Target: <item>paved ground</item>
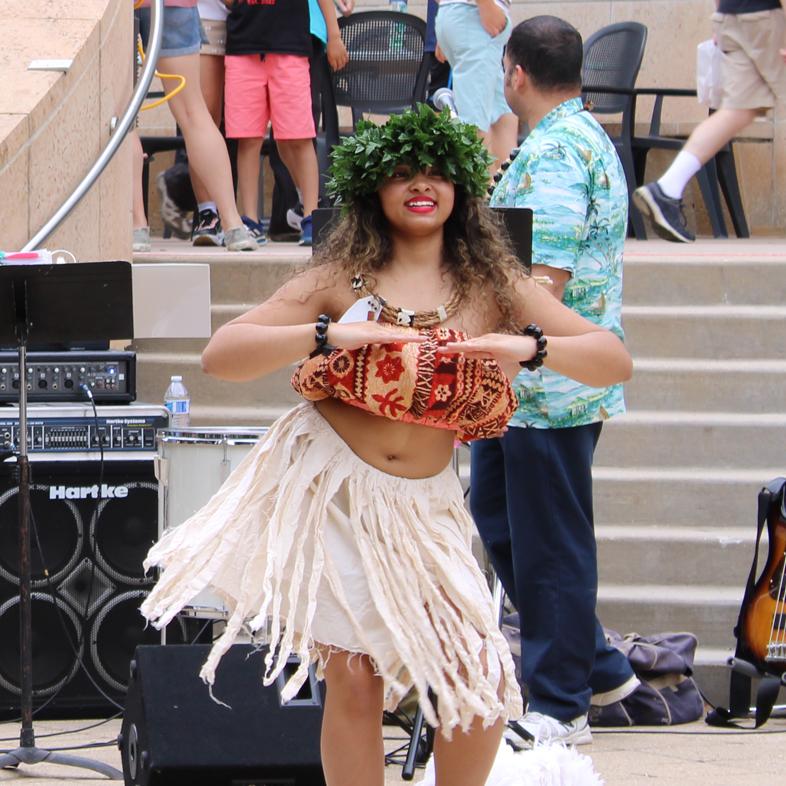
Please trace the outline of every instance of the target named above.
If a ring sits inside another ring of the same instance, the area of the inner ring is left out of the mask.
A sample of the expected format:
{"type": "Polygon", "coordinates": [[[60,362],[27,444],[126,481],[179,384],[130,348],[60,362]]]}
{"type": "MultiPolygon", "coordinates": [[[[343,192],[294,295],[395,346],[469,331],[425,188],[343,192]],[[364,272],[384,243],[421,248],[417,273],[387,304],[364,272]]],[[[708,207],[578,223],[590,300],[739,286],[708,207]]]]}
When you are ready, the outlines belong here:
{"type": "MultiPolygon", "coordinates": [[[[670,786],[761,786],[783,782],[786,771],[786,719],[772,720],[758,731],[729,731],[710,728],[702,722],[667,729],[595,731],[593,745],[580,747],[580,751],[590,756],[597,771],[609,786],[650,786],[655,783],[670,786]]],[[[45,721],[35,724],[37,745],[50,748],[105,743],[109,745],[79,750],[74,753],[120,766],[120,754],[112,743],[119,730],[119,721],[115,720],[87,730],[66,733],[87,726],[91,721],[45,721]],[[58,736],[45,736],[55,731],[58,736]]],[[[0,771],[0,783],[19,783],[28,786],[58,786],[106,782],[104,778],[79,769],[42,763],[20,767],[18,771],[0,771]]],[[[15,746],[18,740],[18,727],[13,724],[1,724],[0,731],[3,747],[15,746]]],[[[386,786],[403,784],[400,767],[388,766],[386,773],[386,786]]],[[[414,782],[421,780],[422,771],[417,770],[414,782]]]]}

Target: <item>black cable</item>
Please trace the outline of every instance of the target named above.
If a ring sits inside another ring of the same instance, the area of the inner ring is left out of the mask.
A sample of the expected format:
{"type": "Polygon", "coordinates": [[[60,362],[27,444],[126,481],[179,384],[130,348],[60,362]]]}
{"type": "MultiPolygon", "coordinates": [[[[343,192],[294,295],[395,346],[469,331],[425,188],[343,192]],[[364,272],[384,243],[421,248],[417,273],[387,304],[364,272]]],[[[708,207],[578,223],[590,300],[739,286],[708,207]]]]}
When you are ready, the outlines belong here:
{"type": "Polygon", "coordinates": [[[717,731],[704,731],[672,730],[674,727],[660,727],[651,729],[609,728],[605,728],[591,727],[592,735],[601,734],[658,734],[667,735],[700,736],[737,735],[742,734],[746,735],[759,734],[786,734],[786,729],[773,729],[769,730],[759,729],[732,728],[726,729],[719,727],[715,727],[717,731]]]}
{"type": "MultiPolygon", "coordinates": [[[[50,737],[59,736],[66,734],[72,734],[81,733],[101,726],[117,719],[123,715],[121,711],[111,716],[103,719],[95,723],[73,729],[44,733],[40,733],[36,732],[36,739],[46,738],[50,737]]],[[[0,742],[12,742],[18,739],[18,736],[10,738],[0,738],[0,742]]],[[[3,723],[10,723],[13,721],[3,721],[3,723]]]]}

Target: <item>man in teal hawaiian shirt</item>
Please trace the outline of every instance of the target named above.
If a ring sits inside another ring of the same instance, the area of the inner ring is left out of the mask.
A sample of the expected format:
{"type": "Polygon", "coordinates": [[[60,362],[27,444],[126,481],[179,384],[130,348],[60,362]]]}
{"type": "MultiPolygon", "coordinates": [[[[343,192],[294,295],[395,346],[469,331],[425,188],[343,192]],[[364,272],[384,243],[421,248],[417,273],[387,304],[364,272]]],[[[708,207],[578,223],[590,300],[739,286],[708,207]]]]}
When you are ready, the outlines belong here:
{"type": "MultiPolygon", "coordinates": [[[[601,704],[619,700],[634,690],[638,683],[624,655],[607,644],[596,615],[597,569],[592,503],[592,458],[604,419],[624,411],[622,385],[593,389],[542,367],[534,372],[523,370],[514,382],[520,403],[503,438],[473,443],[470,507],[496,572],[520,616],[522,648],[522,677],[528,692],[528,711],[516,728],[521,738],[557,739],[576,744],[592,741],[587,717],[590,703],[601,704]]],[[[624,173],[612,143],[580,98],[582,47],[581,35],[569,24],[553,16],[539,16],[523,22],[514,29],[505,54],[506,99],[513,110],[532,130],[492,195],[492,205],[533,209],[533,275],[548,276],[551,293],[580,314],[622,337],[621,319],[623,242],[626,233],[628,200],[624,173]]]]}

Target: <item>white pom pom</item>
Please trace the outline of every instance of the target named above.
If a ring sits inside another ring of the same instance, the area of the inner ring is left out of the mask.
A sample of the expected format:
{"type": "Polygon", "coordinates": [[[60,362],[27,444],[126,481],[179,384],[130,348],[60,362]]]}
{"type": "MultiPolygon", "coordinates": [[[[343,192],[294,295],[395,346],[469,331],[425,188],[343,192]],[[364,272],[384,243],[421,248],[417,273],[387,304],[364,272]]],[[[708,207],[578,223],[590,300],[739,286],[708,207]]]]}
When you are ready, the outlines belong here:
{"type": "MultiPolygon", "coordinates": [[[[560,743],[540,744],[533,749],[516,752],[503,741],[500,746],[491,772],[484,786],[602,786],[604,782],[595,771],[590,758],[560,743]]],[[[427,764],[424,776],[419,786],[436,786],[433,755],[427,764]]]]}

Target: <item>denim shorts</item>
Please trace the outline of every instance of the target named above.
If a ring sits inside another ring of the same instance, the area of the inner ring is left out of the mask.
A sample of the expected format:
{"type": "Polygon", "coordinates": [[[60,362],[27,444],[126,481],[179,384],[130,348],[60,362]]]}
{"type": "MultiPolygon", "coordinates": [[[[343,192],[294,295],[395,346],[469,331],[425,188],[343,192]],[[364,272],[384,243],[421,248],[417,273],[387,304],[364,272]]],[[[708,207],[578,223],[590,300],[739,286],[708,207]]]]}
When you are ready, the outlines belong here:
{"type": "MultiPolygon", "coordinates": [[[[163,10],[163,27],[160,57],[175,57],[199,53],[202,43],[208,43],[202,30],[197,7],[176,7],[165,6],[163,10]]],[[[139,28],[144,48],[147,50],[150,31],[151,12],[149,7],[139,8],[135,13],[139,19],[139,28]]]]}
{"type": "Polygon", "coordinates": [[[452,69],[454,99],[460,120],[473,124],[484,133],[503,115],[512,111],[504,98],[504,74],[502,60],[504,48],[510,36],[512,27],[509,19],[504,31],[495,37],[490,36],[482,26],[477,6],[459,3],[440,6],[436,21],[437,40],[452,69]]]}

